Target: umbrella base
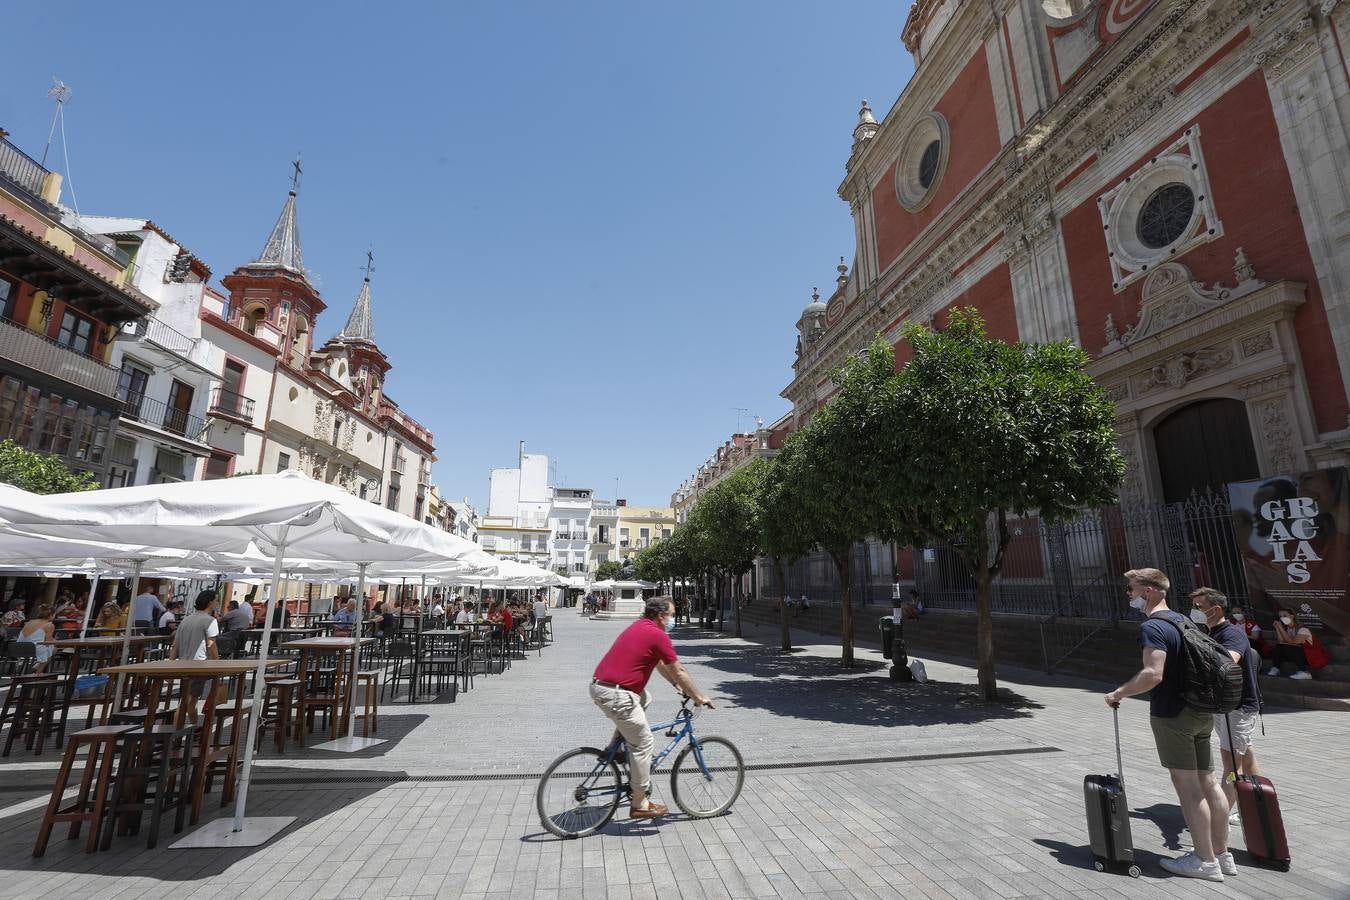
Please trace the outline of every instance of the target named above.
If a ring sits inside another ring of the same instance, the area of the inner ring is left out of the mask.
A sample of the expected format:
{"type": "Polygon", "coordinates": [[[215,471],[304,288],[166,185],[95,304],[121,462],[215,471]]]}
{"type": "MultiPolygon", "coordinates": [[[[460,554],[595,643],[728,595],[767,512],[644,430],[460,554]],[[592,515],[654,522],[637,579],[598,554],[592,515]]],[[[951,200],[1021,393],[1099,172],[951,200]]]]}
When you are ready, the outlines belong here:
{"type": "Polygon", "coordinates": [[[346,753],[357,752],[388,742],[384,739],[359,737],[342,737],[335,740],[313,745],[312,749],[346,753]]]}
{"type": "Polygon", "coordinates": [[[233,831],[233,817],[224,817],[210,822],[170,845],[170,849],[185,849],[239,847],[255,847],[267,843],[296,821],[298,817],[244,817],[241,831],[233,831]]]}

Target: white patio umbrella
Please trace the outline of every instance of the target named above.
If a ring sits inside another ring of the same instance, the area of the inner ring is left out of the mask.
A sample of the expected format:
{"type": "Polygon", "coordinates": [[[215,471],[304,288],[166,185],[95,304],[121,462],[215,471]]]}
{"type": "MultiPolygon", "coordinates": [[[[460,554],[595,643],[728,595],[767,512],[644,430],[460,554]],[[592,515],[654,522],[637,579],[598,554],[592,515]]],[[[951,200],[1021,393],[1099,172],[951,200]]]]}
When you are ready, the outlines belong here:
{"type": "MultiPolygon", "coordinates": [[[[142,546],[225,553],[263,552],[272,555],[272,585],[265,615],[261,647],[268,647],[283,565],[288,556],[355,564],[362,576],[372,562],[412,561],[451,564],[479,549],[471,542],[365,501],[334,487],[289,470],[281,473],[198,482],[159,484],[42,497],[39,504],[10,504],[0,496],[0,517],[9,529],[42,536],[115,542],[131,540],[142,546]]],[[[244,817],[258,724],[257,715],[251,717],[231,832],[204,834],[210,825],[189,838],[195,846],[257,846],[295,819],[252,820],[246,832],[244,817]]],[[[261,710],[266,658],[261,653],[254,681],[254,710],[261,710]]],[[[351,654],[354,672],[359,654],[359,636],[351,654]]]]}

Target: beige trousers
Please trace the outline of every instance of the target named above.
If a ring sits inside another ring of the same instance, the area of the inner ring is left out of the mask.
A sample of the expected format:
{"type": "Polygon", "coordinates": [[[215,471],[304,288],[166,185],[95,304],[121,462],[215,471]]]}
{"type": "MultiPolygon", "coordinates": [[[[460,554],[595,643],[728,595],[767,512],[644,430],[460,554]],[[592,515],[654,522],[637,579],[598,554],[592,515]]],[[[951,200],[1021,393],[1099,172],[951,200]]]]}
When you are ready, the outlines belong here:
{"type": "Polygon", "coordinates": [[[645,707],[651,703],[651,694],[644,690],[641,696],[624,689],[607,687],[593,682],[590,686],[590,695],[593,701],[615,725],[618,734],[622,736],[628,748],[630,778],[633,786],[650,796],[650,782],[651,762],[654,750],[654,739],[645,714],[645,707]]]}

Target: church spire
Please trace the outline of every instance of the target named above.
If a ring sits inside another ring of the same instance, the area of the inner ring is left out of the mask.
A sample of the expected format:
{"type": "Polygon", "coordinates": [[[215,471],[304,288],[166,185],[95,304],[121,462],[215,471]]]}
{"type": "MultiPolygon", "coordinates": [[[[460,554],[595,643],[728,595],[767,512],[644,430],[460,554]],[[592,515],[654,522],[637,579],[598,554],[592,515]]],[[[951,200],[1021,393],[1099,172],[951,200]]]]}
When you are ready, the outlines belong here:
{"type": "Polygon", "coordinates": [[[370,293],[370,279],[375,268],[373,264],[373,251],[368,251],[366,265],[361,268],[365,273],[362,285],[354,306],[345,326],[338,336],[341,339],[366,341],[374,344],[373,320],[370,293]]]}
{"type": "Polygon", "coordinates": [[[254,261],[254,265],[274,266],[290,270],[307,279],[303,261],[296,211],[296,199],[301,171],[299,156],[293,163],[292,185],[280,215],[259,257],[254,261]]]}

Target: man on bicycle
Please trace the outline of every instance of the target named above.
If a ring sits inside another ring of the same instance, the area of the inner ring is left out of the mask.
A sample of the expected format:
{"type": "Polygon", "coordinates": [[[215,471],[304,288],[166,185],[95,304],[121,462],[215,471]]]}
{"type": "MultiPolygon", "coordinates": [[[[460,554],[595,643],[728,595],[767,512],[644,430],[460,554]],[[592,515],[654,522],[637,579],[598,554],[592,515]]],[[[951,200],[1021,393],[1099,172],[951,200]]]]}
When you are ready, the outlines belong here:
{"type": "Polygon", "coordinates": [[[710,699],[699,690],[678,658],[668,634],[674,624],[674,605],[668,597],[648,599],[641,618],[623,631],[616,639],[595,670],[590,689],[591,699],[615,725],[628,747],[631,790],[630,819],[647,819],[659,817],[669,812],[665,805],[648,801],[651,763],[655,744],[644,709],[652,700],[645,688],[653,669],[658,670],[665,679],[701,706],[713,707],[710,699]]]}

